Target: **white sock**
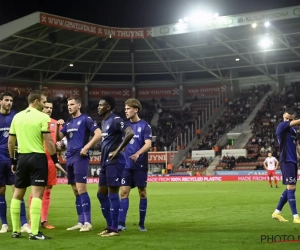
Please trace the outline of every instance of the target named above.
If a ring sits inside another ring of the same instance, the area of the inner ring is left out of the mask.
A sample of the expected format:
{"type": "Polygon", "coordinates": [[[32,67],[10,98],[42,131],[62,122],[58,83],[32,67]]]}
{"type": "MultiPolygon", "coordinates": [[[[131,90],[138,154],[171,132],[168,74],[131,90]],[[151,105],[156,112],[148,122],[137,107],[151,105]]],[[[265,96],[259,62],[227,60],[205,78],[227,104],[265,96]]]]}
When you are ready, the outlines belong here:
{"type": "Polygon", "coordinates": [[[299,218],[299,215],[297,214],[295,214],[293,215],[294,219],[299,218]]]}
{"type": "Polygon", "coordinates": [[[282,213],[280,212],[282,211],[275,209],[274,213],[278,214],[282,213]]]}

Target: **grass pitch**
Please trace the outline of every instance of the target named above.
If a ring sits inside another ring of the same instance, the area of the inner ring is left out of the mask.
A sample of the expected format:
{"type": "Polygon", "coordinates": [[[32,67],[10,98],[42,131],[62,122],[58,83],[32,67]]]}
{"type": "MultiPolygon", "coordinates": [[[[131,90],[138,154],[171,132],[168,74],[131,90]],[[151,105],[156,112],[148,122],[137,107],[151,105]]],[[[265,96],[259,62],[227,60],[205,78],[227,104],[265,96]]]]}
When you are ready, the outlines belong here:
{"type": "MultiPolygon", "coordinates": [[[[149,183],[148,190],[148,207],[146,225],[148,232],[139,232],[137,228],[139,211],[138,206],[139,201],[136,188],[132,190],[130,198],[130,205],[127,222],[127,231],[121,233],[120,237],[103,238],[96,235],[105,228],[105,224],[96,195],[97,185],[91,184],[88,189],[92,204],[92,216],[93,232],[66,231],[67,227],[73,226],[77,221],[75,206],[75,200],[70,187],[66,185],[59,185],[54,187],[52,193],[52,200],[49,217],[49,222],[57,227],[53,230],[42,230],[44,234],[53,237],[51,241],[29,241],[27,235],[20,239],[12,239],[10,233],[0,235],[0,250],[20,249],[22,250],[45,249],[82,249],[86,250],[95,249],[107,250],[158,249],[190,250],[195,249],[245,249],[299,249],[300,242],[289,242],[268,244],[264,237],[269,237],[269,242],[276,236],[276,240],[293,239],[298,240],[298,234],[300,240],[300,225],[292,223],[292,215],[287,203],[282,214],[291,222],[283,223],[271,219],[271,214],[274,210],[284,187],[280,185],[278,189],[270,188],[267,182],[204,182],[202,183],[149,183]]],[[[11,192],[8,188],[7,193],[8,207],[11,199],[11,192]]],[[[298,199],[298,212],[300,209],[300,195],[298,199]]],[[[25,200],[28,201],[28,192],[25,200]]]]}

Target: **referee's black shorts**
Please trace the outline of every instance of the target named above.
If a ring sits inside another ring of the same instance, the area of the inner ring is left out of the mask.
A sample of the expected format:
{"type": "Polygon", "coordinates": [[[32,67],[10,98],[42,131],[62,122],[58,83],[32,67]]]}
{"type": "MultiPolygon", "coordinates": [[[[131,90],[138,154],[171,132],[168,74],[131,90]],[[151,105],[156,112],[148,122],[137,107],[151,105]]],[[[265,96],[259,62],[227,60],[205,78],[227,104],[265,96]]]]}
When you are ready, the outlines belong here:
{"type": "Polygon", "coordinates": [[[45,153],[30,153],[26,154],[19,154],[18,159],[18,163],[15,175],[15,187],[18,188],[26,188],[30,186],[47,186],[48,174],[48,167],[47,158],[45,153]]]}

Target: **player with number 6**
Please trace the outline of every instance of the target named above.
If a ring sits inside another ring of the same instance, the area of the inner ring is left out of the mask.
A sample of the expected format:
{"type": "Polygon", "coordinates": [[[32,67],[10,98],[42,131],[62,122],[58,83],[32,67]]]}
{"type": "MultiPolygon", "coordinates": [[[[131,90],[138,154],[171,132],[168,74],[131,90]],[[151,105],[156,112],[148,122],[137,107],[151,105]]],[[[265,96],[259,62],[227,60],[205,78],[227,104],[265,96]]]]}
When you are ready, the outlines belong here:
{"type": "Polygon", "coordinates": [[[102,135],[101,156],[100,164],[101,168],[99,179],[99,187],[97,196],[101,205],[101,211],[107,223],[106,227],[99,235],[104,237],[119,236],[118,226],[119,212],[120,206],[119,189],[121,185],[122,173],[124,169],[126,161],[125,156],[122,150],[130,141],[134,137],[134,132],[130,127],[126,127],[122,118],[113,113],[115,106],[115,99],[110,96],[104,96],[99,100],[98,112],[103,118],[101,126],[102,135]],[[124,141],[122,137],[125,132],[124,141]]]}

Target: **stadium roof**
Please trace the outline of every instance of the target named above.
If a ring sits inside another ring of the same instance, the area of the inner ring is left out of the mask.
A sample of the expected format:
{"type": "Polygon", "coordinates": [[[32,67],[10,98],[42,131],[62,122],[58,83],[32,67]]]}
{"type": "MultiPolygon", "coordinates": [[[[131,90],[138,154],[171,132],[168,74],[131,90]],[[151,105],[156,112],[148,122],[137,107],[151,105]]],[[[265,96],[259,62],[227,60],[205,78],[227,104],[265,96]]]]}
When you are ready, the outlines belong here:
{"type": "Polygon", "coordinates": [[[178,82],[183,82],[193,79],[202,79],[206,81],[228,81],[231,70],[238,70],[240,78],[263,75],[267,76],[271,81],[277,81],[276,75],[278,64],[281,73],[295,71],[300,71],[299,65],[300,61],[300,6],[231,16],[216,17],[197,25],[190,23],[181,23],[145,28],[128,29],[107,27],[79,21],[44,13],[37,12],[0,26],[0,80],[29,79],[28,81],[45,83],[61,80],[68,80],[88,83],[93,83],[101,81],[125,81],[134,82],[154,80],[172,80],[178,82]],[[274,43],[268,50],[264,50],[258,46],[259,39],[268,36],[274,43]],[[272,24],[267,28],[263,25],[267,21],[272,24]],[[259,26],[255,29],[250,26],[255,22],[259,26]]]}

